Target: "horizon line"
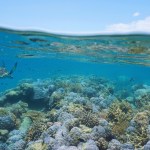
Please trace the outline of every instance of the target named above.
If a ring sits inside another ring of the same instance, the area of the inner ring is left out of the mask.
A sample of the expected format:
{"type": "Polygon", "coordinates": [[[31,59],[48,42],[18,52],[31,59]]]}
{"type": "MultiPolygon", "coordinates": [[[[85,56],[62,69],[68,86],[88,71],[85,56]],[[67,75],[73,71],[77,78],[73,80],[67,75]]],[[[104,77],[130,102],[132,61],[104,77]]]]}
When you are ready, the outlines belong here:
{"type": "Polygon", "coordinates": [[[80,32],[75,32],[69,31],[65,32],[59,31],[49,31],[51,30],[44,28],[46,29],[40,28],[36,28],[38,27],[33,28],[32,26],[32,28],[28,27],[8,27],[0,26],[0,30],[4,30],[14,32],[26,32],[41,33],[54,35],[67,36],[103,36],[107,35],[105,36],[110,35],[110,36],[113,35],[111,36],[116,35],[150,35],[150,32],[139,31],[125,32],[112,32],[104,31],[100,31],[94,32],[96,31],[80,32]]]}

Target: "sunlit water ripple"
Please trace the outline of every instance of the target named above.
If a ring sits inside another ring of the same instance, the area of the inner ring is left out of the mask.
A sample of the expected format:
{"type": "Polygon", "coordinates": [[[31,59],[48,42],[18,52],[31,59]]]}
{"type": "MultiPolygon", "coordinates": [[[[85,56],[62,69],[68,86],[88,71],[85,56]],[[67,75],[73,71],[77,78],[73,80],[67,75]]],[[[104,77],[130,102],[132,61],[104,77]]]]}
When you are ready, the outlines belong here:
{"type": "Polygon", "coordinates": [[[0,29],[0,56],[2,57],[4,56],[9,57],[11,54],[11,57],[28,58],[39,58],[43,57],[50,58],[63,58],[67,59],[69,58],[74,59],[80,61],[86,61],[99,63],[103,62],[104,63],[121,63],[138,64],[143,65],[150,66],[150,35],[143,34],[119,35],[107,35],[85,36],[76,36],[58,35],[41,32],[27,31],[19,31],[3,29],[0,29]]]}

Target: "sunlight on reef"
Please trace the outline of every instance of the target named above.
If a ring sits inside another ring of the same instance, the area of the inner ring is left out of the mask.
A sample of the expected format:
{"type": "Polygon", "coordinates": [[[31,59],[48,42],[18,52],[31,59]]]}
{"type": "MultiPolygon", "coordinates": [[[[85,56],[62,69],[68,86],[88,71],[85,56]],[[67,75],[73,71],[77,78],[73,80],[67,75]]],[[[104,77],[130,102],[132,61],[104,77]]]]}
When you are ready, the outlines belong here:
{"type": "Polygon", "coordinates": [[[0,99],[0,149],[6,149],[17,150],[15,149],[26,150],[57,150],[82,150],[86,149],[99,150],[124,150],[128,149],[133,150],[139,148],[145,148],[149,147],[150,135],[150,89],[150,85],[132,83],[124,95],[122,89],[117,88],[115,82],[107,80],[108,79],[92,76],[60,76],[48,79],[33,81],[27,80],[19,84],[17,87],[7,90],[1,94],[0,99]]]}

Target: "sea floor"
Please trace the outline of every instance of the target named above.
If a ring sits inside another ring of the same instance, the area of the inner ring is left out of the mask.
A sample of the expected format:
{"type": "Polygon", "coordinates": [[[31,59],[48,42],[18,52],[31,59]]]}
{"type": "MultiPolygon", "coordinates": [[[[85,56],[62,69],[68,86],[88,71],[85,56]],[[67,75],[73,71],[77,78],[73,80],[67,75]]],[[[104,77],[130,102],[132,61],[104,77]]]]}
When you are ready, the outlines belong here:
{"type": "Polygon", "coordinates": [[[1,93],[0,98],[0,150],[130,150],[139,149],[150,150],[150,85],[146,84],[139,84],[134,82],[132,78],[121,77],[116,81],[114,81],[96,76],[78,76],[80,75],[73,76],[69,75],[67,76],[59,76],[48,79],[29,80],[24,80],[18,84],[15,88],[9,89],[1,93]]]}

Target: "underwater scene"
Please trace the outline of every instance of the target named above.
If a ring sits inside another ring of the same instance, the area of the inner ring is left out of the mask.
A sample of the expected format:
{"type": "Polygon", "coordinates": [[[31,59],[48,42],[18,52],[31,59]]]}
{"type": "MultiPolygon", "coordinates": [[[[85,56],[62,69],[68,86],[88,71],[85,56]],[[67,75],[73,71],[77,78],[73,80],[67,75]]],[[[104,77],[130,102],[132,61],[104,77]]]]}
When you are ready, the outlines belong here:
{"type": "Polygon", "coordinates": [[[150,150],[150,35],[146,34],[112,35],[98,35],[84,36],[62,35],[52,34],[44,32],[26,31],[20,31],[0,28],[0,150],[150,150]]]}

